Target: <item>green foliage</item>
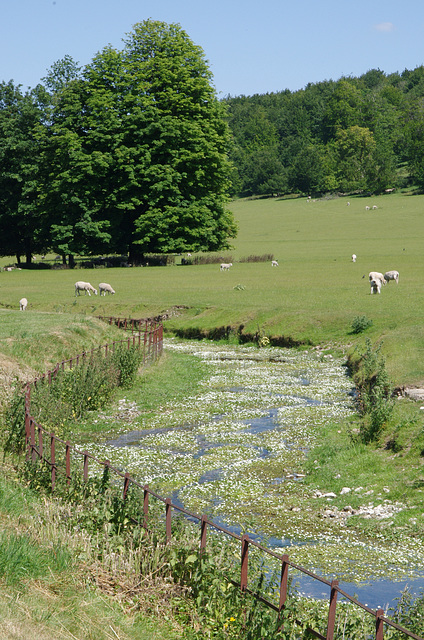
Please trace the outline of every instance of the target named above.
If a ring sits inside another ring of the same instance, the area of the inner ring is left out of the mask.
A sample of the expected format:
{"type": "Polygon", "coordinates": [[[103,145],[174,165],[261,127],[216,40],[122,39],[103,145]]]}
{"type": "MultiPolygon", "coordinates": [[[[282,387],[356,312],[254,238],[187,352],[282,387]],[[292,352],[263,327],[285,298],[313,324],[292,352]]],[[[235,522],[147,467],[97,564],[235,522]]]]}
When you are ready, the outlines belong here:
{"type": "MultiPolygon", "coordinates": [[[[134,26],[120,52],[107,45],[80,74],[68,62],[64,65],[66,81],[56,85],[57,69],[48,78],[55,91],[51,123],[41,131],[40,205],[47,212],[46,223],[51,227],[50,244],[60,254],[93,253],[107,251],[129,253],[131,262],[141,262],[145,253],[165,253],[226,248],[237,229],[231,214],[225,207],[229,185],[227,152],[229,133],[224,118],[224,105],[218,101],[211,83],[211,75],[202,51],[178,25],[149,20],[134,26]]],[[[64,73],[60,67],[59,81],[64,73]]]]}
{"type": "Polygon", "coordinates": [[[385,365],[385,359],[380,355],[381,344],[374,349],[367,338],[364,352],[360,354],[359,368],[354,377],[359,392],[358,405],[363,418],[360,430],[360,435],[364,442],[370,442],[378,439],[384,426],[392,415],[394,404],[391,393],[389,378],[385,365]]]}
{"type": "MultiPolygon", "coordinates": [[[[416,635],[424,637],[424,591],[421,591],[418,597],[414,597],[406,587],[396,606],[391,612],[391,616],[394,622],[404,627],[412,630],[416,635]]],[[[400,632],[390,629],[386,637],[395,640],[401,640],[405,636],[400,632]]]]}
{"type": "Polygon", "coordinates": [[[130,388],[134,383],[138,370],[142,360],[142,356],[140,350],[135,346],[130,346],[129,349],[126,345],[122,344],[115,348],[112,358],[112,362],[115,368],[118,372],[118,380],[119,386],[126,388],[130,388]]]}
{"type": "Polygon", "coordinates": [[[19,454],[23,452],[25,447],[25,398],[23,390],[19,386],[15,386],[14,392],[10,401],[6,408],[4,415],[5,432],[4,441],[4,450],[10,453],[14,453],[19,454]]]}
{"type": "Polygon", "coordinates": [[[355,316],[352,322],[351,327],[353,334],[358,334],[362,333],[367,329],[373,325],[373,321],[365,315],[361,315],[359,316],[355,316]]]}

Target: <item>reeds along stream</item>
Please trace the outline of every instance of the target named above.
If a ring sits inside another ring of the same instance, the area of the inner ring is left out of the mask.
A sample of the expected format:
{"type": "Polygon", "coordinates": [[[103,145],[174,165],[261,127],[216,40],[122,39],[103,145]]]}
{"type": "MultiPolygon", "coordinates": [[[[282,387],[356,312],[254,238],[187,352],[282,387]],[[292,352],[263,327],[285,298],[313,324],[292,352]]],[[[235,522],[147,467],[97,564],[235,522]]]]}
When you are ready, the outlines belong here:
{"type": "Polygon", "coordinates": [[[92,447],[93,452],[118,464],[163,495],[168,495],[193,513],[206,513],[228,527],[235,526],[252,535],[258,535],[272,546],[283,546],[293,561],[341,581],[358,585],[362,579],[370,578],[370,567],[376,567],[374,581],[416,577],[424,567],[424,550],[406,539],[402,566],[414,567],[414,571],[401,575],[395,570],[399,564],[390,545],[383,542],[366,543],[342,522],[318,516],[328,505],[327,499],[316,500],[304,480],[304,456],[319,439],[320,426],[330,422],[340,423],[354,412],[352,383],[342,362],[330,357],[324,358],[318,350],[309,352],[286,349],[225,346],[207,342],[186,342],[167,340],[165,349],[183,351],[203,360],[207,370],[200,392],[177,403],[170,403],[145,417],[135,416],[121,435],[105,444],[92,447]]]}

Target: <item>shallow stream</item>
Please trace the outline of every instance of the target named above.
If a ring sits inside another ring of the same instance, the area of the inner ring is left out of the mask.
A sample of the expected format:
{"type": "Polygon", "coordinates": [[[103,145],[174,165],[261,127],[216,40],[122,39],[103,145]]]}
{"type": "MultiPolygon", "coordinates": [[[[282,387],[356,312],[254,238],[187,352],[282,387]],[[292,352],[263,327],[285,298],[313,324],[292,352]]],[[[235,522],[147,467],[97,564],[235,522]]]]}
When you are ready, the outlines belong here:
{"type": "MultiPolygon", "coordinates": [[[[379,540],[364,542],[344,520],[334,521],[317,516],[331,503],[331,497],[315,496],[303,480],[305,453],[317,442],[317,426],[331,422],[340,423],[354,412],[352,382],[341,362],[318,351],[302,352],[290,349],[225,346],[212,343],[167,340],[165,348],[187,352],[204,362],[208,371],[200,392],[181,402],[168,404],[148,416],[137,411],[137,403],[124,401],[101,418],[115,425],[117,416],[124,422],[117,437],[101,445],[92,445],[89,451],[136,476],[162,495],[170,495],[173,501],[198,514],[205,513],[219,523],[264,540],[268,546],[288,553],[291,560],[330,579],[338,578],[343,589],[373,607],[385,607],[398,597],[406,583],[411,589],[424,588],[424,543],[406,537],[402,547],[379,540]]],[[[363,496],[364,504],[383,505],[390,511],[388,496],[374,495],[371,486],[347,488],[363,496]]],[[[301,578],[299,585],[301,592],[316,597],[329,596],[320,582],[301,578]]]]}

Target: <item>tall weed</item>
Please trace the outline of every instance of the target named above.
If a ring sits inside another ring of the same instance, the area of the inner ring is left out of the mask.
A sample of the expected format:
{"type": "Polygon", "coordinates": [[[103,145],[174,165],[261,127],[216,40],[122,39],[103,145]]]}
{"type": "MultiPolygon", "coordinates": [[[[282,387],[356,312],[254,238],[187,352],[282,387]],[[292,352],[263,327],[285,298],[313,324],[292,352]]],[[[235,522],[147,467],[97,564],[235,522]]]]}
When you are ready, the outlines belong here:
{"type": "Polygon", "coordinates": [[[385,425],[391,417],[394,407],[389,378],[385,365],[385,360],[381,354],[381,344],[373,348],[369,339],[367,339],[364,352],[360,356],[358,369],[354,377],[358,390],[358,406],[362,419],[360,430],[360,435],[363,441],[367,443],[378,439],[385,425]]]}

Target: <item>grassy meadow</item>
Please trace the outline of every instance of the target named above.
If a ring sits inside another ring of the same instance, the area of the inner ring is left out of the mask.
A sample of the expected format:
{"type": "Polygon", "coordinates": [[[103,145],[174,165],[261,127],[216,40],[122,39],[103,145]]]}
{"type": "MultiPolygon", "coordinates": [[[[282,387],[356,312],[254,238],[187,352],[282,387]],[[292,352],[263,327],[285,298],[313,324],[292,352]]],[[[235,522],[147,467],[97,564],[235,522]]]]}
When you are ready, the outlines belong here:
{"type": "Polygon", "coordinates": [[[144,317],[182,307],[165,322],[167,330],[210,329],[222,326],[243,327],[243,332],[285,337],[308,344],[363,344],[365,334],[374,342],[382,339],[389,372],[395,384],[417,384],[424,379],[424,327],[422,321],[424,293],[421,275],[423,271],[424,195],[392,194],[371,198],[357,197],[345,198],[326,199],[307,202],[306,198],[241,200],[230,203],[240,229],[232,251],[222,252],[222,257],[234,263],[229,272],[220,272],[218,264],[180,266],[181,257],[176,257],[176,265],[167,267],[57,270],[25,270],[0,273],[0,308],[17,310],[22,295],[29,299],[28,313],[35,311],[88,316],[102,314],[121,316],[144,317]],[[75,298],[74,284],[77,279],[89,280],[96,288],[101,281],[110,282],[117,292],[115,296],[82,296],[75,298]],[[392,269],[400,271],[399,286],[392,282],[383,288],[381,295],[371,295],[367,276],[370,270],[384,272],[392,269]],[[363,335],[353,335],[351,327],[353,319],[364,314],[373,324],[363,335]],[[272,268],[270,262],[239,262],[250,255],[272,254],[279,262],[279,268],[272,268]],[[352,264],[351,253],[357,254],[357,262],[352,264]],[[368,211],[364,207],[377,205],[378,209],[368,211]]]}

